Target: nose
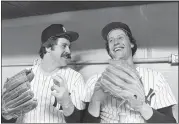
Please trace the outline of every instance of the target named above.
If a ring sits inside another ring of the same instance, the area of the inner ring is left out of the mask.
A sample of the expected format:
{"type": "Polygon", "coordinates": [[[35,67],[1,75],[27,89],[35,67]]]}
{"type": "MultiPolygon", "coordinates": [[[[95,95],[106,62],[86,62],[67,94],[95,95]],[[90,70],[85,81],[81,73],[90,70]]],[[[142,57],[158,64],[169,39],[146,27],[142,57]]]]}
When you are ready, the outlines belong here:
{"type": "Polygon", "coordinates": [[[70,54],[71,52],[70,53],[70,48],[68,47],[66,47],[66,52],[70,54]]]}
{"type": "Polygon", "coordinates": [[[115,39],[114,40],[114,45],[116,45],[120,44],[120,42],[117,38],[115,39]]]}

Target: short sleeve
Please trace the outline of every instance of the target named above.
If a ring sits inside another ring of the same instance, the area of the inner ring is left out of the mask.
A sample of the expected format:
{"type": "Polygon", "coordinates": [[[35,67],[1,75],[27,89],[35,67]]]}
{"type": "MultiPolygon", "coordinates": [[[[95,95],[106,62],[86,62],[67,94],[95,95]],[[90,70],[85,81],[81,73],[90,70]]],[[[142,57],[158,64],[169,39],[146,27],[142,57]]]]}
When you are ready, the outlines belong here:
{"type": "Polygon", "coordinates": [[[91,100],[91,98],[93,94],[95,85],[99,77],[101,77],[101,74],[96,74],[92,76],[87,80],[84,91],[83,100],[85,102],[90,102],[91,100]]]}
{"type": "Polygon", "coordinates": [[[159,72],[156,79],[157,83],[157,87],[159,87],[158,90],[155,95],[156,95],[154,101],[154,105],[152,107],[156,109],[158,109],[166,107],[177,104],[176,100],[169,85],[162,74],[160,73],[159,72]]]}
{"type": "Polygon", "coordinates": [[[82,110],[85,109],[85,105],[82,100],[83,96],[83,92],[85,91],[83,91],[85,86],[83,76],[82,78],[81,74],[78,75],[80,75],[77,79],[74,84],[74,88],[71,93],[71,98],[73,103],[78,110],[82,110]]]}

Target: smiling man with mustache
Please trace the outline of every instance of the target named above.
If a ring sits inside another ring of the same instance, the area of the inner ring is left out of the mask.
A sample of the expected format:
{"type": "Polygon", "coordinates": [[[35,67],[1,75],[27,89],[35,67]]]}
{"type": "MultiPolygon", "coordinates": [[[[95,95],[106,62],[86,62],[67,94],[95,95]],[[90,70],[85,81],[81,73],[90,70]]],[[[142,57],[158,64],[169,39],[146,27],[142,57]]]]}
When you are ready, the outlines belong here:
{"type": "MultiPolygon", "coordinates": [[[[113,78],[116,84],[115,86],[121,82],[116,82],[122,80],[123,80],[123,85],[129,86],[129,83],[138,84],[142,83],[141,87],[135,88],[141,93],[143,100],[138,100],[136,95],[132,96],[127,94],[126,89],[130,90],[129,87],[125,88],[126,87],[119,87],[118,86],[119,90],[114,88],[114,92],[117,92],[115,96],[106,92],[102,86],[104,82],[104,75],[108,70],[106,69],[102,74],[98,74],[93,76],[86,81],[85,94],[84,101],[89,103],[88,112],[86,115],[88,122],[114,123],[171,123],[176,122],[175,118],[173,117],[172,108],[173,105],[177,104],[173,94],[168,84],[161,73],[155,71],[151,69],[139,67],[136,66],[133,61],[133,57],[137,49],[136,41],[133,37],[130,28],[125,24],[121,22],[113,22],[108,24],[103,28],[102,32],[102,36],[106,43],[106,49],[109,55],[112,59],[111,61],[116,64],[116,71],[119,66],[118,75],[120,80],[116,80],[113,78]],[[123,104],[120,102],[122,97],[126,100],[123,104]],[[128,75],[132,75],[135,77],[139,77],[139,81],[138,78],[133,78],[128,75]],[[101,85],[96,85],[100,81],[102,81],[101,85]],[[121,96],[118,99],[117,96],[121,96]]],[[[110,80],[109,82],[106,88],[110,87],[110,80]]]]}
{"type": "MultiPolygon", "coordinates": [[[[45,29],[42,33],[41,38],[42,44],[39,52],[40,58],[34,61],[34,64],[31,69],[34,74],[34,78],[31,82],[31,89],[34,94],[34,98],[36,98],[38,103],[37,107],[29,112],[24,114],[17,118],[17,123],[55,123],[76,122],[80,122],[79,118],[78,120],[79,111],[85,109],[85,104],[81,101],[83,93],[84,87],[84,81],[82,75],[71,68],[67,67],[68,62],[70,61],[71,57],[70,47],[72,42],[78,39],[79,35],[77,32],[70,31],[66,31],[62,24],[52,24],[45,29]],[[76,113],[75,118],[73,113],[76,113]]],[[[4,120],[2,117],[3,122],[11,122],[16,121],[16,119],[8,120],[4,120]]]]}

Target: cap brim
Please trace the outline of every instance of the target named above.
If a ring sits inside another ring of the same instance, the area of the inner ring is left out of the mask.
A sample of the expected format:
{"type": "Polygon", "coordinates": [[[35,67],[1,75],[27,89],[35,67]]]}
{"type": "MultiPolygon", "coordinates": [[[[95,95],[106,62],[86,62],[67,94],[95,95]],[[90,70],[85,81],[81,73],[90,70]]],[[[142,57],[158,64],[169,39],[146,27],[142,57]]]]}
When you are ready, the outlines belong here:
{"type": "Polygon", "coordinates": [[[58,35],[57,33],[56,37],[67,36],[70,38],[70,40],[69,38],[70,42],[76,41],[79,37],[79,34],[76,32],[71,31],[67,31],[67,32],[62,33],[58,35]]]}
{"type": "Polygon", "coordinates": [[[102,30],[102,35],[103,39],[107,41],[107,37],[109,32],[116,29],[120,29],[124,31],[130,33],[128,34],[132,35],[130,29],[128,29],[129,27],[125,24],[121,22],[114,22],[107,24],[102,30]],[[129,30],[126,30],[127,29],[129,30]]]}

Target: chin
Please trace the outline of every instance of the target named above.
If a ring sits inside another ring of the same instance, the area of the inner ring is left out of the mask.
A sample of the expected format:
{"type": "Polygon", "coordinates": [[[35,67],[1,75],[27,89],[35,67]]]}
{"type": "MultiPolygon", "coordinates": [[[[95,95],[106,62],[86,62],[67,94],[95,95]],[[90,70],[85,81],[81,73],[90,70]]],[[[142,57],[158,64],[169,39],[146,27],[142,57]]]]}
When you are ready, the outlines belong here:
{"type": "Polygon", "coordinates": [[[60,67],[67,66],[67,63],[65,62],[60,61],[59,64],[60,67]]]}
{"type": "Polygon", "coordinates": [[[62,66],[67,66],[67,63],[63,63],[62,66]]]}

